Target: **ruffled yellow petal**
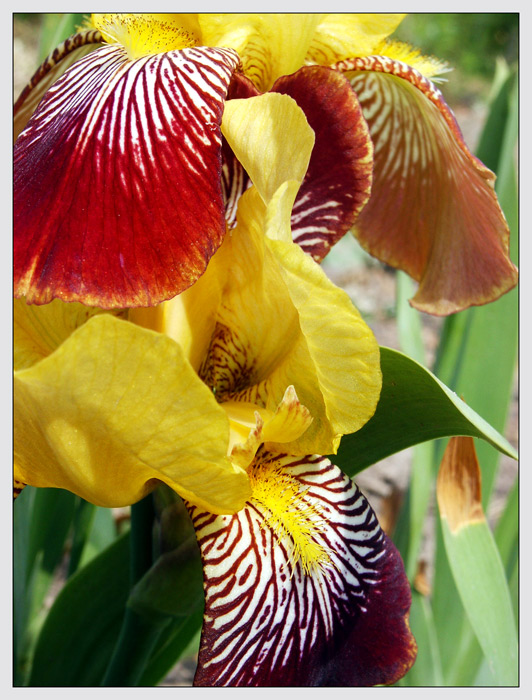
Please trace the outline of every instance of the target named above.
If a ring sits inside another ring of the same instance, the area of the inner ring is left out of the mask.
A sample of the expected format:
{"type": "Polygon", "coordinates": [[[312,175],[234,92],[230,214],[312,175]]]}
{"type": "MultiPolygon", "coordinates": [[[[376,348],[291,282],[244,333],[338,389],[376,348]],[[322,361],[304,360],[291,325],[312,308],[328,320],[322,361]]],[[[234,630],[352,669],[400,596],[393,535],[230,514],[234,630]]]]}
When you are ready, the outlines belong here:
{"type": "Polygon", "coordinates": [[[244,73],[250,78],[258,89],[263,92],[268,91],[278,77],[292,73],[302,66],[322,15],[302,13],[298,14],[236,14],[200,14],[199,19],[203,43],[209,46],[234,48],[240,56],[244,73]]]}
{"type": "Polygon", "coordinates": [[[387,37],[393,33],[404,18],[406,14],[368,14],[325,14],[318,25],[306,56],[307,62],[316,63],[322,65],[330,65],[338,61],[357,56],[369,55],[375,52],[377,46],[387,37]]]}
{"type": "Polygon", "coordinates": [[[250,493],[247,474],[233,465],[227,457],[229,427],[226,415],[185,359],[179,346],[171,339],[102,313],[79,328],[54,352],[30,368],[14,373],[15,480],[41,487],[57,487],[67,489],[98,505],[112,507],[135,503],[160,482],[164,482],[189,501],[215,513],[234,513],[243,506],[250,493]]]}
{"type": "Polygon", "coordinates": [[[308,123],[304,113],[294,100],[287,95],[272,93],[247,99],[231,100],[226,103],[222,121],[222,132],[234,152],[263,198],[267,204],[283,182],[294,180],[301,183],[307,170],[314,142],[314,133],[308,123]]]}
{"type": "MultiPolygon", "coordinates": [[[[239,203],[238,225],[224,243],[228,262],[227,279],[207,360],[200,372],[207,385],[213,388],[219,400],[245,401],[274,411],[282,400],[287,386],[293,385],[299,399],[314,419],[307,431],[288,445],[278,448],[295,454],[330,453],[336,450],[341,435],[358,430],[373,414],[379,397],[381,381],[378,346],[372,333],[351,303],[348,296],[331,283],[318,265],[295,244],[263,235],[267,221],[275,221],[275,216],[265,206],[254,187],[244,193],[239,203]]],[[[278,200],[274,194],[272,205],[278,200]]]]}
{"type": "Polygon", "coordinates": [[[382,382],[378,344],[371,330],[363,320],[345,292],[333,285],[319,266],[296,245],[270,239],[268,245],[280,263],[280,270],[291,300],[297,311],[301,333],[305,343],[290,363],[290,375],[301,401],[309,410],[316,421],[291,448],[300,453],[328,453],[336,451],[341,435],[357,431],[369,420],[375,411],[379,399],[382,382]],[[325,439],[331,440],[328,447],[324,443],[325,439]]]}

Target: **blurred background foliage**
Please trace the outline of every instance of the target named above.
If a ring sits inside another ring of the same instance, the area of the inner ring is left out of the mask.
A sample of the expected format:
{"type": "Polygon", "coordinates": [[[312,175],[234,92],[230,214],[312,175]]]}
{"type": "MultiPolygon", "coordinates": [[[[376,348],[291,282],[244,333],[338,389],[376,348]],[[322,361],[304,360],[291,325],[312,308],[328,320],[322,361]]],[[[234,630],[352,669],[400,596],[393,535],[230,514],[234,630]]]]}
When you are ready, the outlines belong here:
{"type": "Polygon", "coordinates": [[[408,15],[398,28],[395,37],[411,44],[427,54],[432,54],[448,62],[453,71],[448,77],[450,83],[444,87],[448,98],[450,90],[455,99],[466,99],[476,94],[486,97],[494,72],[497,59],[503,57],[511,67],[518,62],[519,13],[414,13],[408,15]],[[464,78],[469,82],[464,86],[464,78]]]}

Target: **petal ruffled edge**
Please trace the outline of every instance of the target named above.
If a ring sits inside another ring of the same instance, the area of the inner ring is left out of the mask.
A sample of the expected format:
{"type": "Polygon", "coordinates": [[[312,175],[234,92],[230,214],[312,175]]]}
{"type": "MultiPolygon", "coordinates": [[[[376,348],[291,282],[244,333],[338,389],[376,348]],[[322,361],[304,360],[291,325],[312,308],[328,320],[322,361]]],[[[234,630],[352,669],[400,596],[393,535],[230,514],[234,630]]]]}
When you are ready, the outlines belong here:
{"type": "Polygon", "coordinates": [[[186,360],[180,347],[169,338],[105,313],[92,318],[74,332],[57,350],[27,369],[15,372],[14,393],[15,479],[34,486],[64,488],[97,505],[112,507],[130,505],[144,496],[160,482],[164,482],[185,498],[215,513],[233,513],[243,506],[250,493],[248,476],[228,459],[229,426],[226,414],[186,360]]]}
{"type": "Polygon", "coordinates": [[[421,284],[411,304],[420,310],[437,315],[447,315],[468,307],[492,302],[517,284],[517,271],[508,254],[509,229],[494,190],[495,176],[467,148],[455,118],[439,90],[426,78],[410,66],[383,56],[370,56],[341,62],[333,66],[348,77],[357,95],[369,127],[375,150],[374,180],[370,200],[357,219],[354,232],[361,245],[371,254],[390,265],[404,270],[421,284]]]}
{"type": "Polygon", "coordinates": [[[225,235],[224,208],[220,183],[221,161],[221,118],[228,85],[239,59],[230,49],[190,48],[129,61],[122,47],[106,45],[77,62],[51,87],[14,147],[14,279],[16,296],[25,296],[28,302],[42,304],[56,298],[108,309],[154,305],[188,288],[201,274],[225,235]]]}

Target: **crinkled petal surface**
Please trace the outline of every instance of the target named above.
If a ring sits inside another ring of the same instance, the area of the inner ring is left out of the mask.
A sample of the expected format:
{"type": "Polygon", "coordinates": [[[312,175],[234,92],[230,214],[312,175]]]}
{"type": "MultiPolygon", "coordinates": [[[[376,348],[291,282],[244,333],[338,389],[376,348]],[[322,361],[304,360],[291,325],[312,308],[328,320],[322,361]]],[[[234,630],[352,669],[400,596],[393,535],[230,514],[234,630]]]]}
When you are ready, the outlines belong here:
{"type": "Polygon", "coordinates": [[[215,513],[232,513],[243,506],[250,493],[248,477],[244,471],[232,465],[226,456],[230,429],[226,415],[185,359],[179,346],[169,338],[106,314],[99,314],[76,330],[57,350],[27,369],[14,373],[15,480],[39,487],[55,487],[67,489],[98,505],[110,507],[127,505],[136,502],[161,482],[166,483],[184,498],[215,513]]]}
{"type": "Polygon", "coordinates": [[[215,516],[196,508],[190,508],[202,554],[204,570],[205,612],[195,686],[368,686],[393,683],[405,674],[415,659],[416,646],[407,622],[411,593],[398,552],[382,530],[367,501],[355,485],[324,457],[307,457],[302,459],[262,453],[257,478],[275,479],[271,495],[275,496],[278,484],[293,492],[290,516],[268,508],[268,493],[258,487],[247,506],[234,516],[215,516]],[[304,567],[305,554],[315,564],[304,567]],[[293,553],[297,549],[302,549],[302,556],[293,553]]]}
{"type": "Polygon", "coordinates": [[[421,311],[445,316],[473,305],[487,304],[516,285],[517,272],[508,255],[509,230],[494,190],[495,175],[468,151],[454,117],[439,90],[416,70],[398,61],[376,55],[338,63],[336,67],[348,77],[359,100],[374,143],[374,176],[371,196],[356,222],[355,235],[366,250],[389,265],[403,269],[419,282],[419,289],[410,303],[421,311]]]}
{"type": "Polygon", "coordinates": [[[279,449],[298,454],[320,453],[330,454],[336,451],[341,434],[357,431],[374,413],[380,393],[381,377],[378,346],[374,337],[345,292],[331,283],[319,265],[296,244],[282,240],[269,226],[278,223],[280,205],[286,206],[284,220],[289,220],[290,203],[273,196],[271,204],[275,213],[271,217],[255,187],[251,188],[240,198],[238,224],[216,256],[218,268],[224,275],[223,293],[217,313],[217,321],[200,375],[220,400],[246,401],[275,412],[288,386],[293,386],[301,404],[307,408],[314,420],[302,437],[279,449]]]}
{"type": "Polygon", "coordinates": [[[29,303],[46,303],[56,297],[103,308],[119,308],[151,305],[169,298],[189,287],[201,274],[226,233],[221,186],[221,119],[227,88],[239,58],[232,50],[201,47],[184,49],[130,60],[122,46],[103,46],[73,65],[51,88],[16,143],[14,159],[14,279],[16,296],[24,295],[29,303]]]}
{"type": "Polygon", "coordinates": [[[89,318],[102,312],[102,310],[77,303],[67,303],[57,300],[41,306],[26,304],[23,299],[15,299],[13,310],[13,332],[14,370],[26,369],[49,355],[61,345],[75,330],[86,322],[89,318]]]}

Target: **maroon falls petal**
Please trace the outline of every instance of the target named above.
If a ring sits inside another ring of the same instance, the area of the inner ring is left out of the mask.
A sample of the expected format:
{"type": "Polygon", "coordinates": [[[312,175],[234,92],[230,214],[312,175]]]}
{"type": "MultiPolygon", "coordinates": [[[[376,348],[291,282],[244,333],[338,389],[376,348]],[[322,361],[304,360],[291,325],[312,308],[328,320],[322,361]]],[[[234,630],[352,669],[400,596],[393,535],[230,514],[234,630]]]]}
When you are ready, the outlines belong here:
{"type": "Polygon", "coordinates": [[[310,66],[302,68],[292,75],[283,77],[276,81],[272,90],[291,96],[303,110],[315,134],[315,143],[307,172],[294,204],[291,221],[294,241],[318,261],[322,260],[330,250],[331,246],[347,233],[370,196],[373,164],[373,150],[368,128],[357,99],[348,82],[341,74],[322,66],[310,66]]]}
{"type": "Polygon", "coordinates": [[[195,686],[365,686],[393,683],[405,674],[415,660],[416,646],[408,625],[410,589],[399,554],[380,527],[371,507],[353,482],[325,458],[317,456],[298,458],[261,452],[250,471],[254,497],[238,514],[216,516],[191,506],[190,510],[201,549],[204,569],[205,612],[195,686]]]}
{"type": "Polygon", "coordinates": [[[413,68],[404,63],[380,56],[348,59],[335,65],[350,81],[363,109],[374,145],[374,171],[371,198],[357,219],[354,232],[360,243],[368,252],[391,266],[402,269],[421,284],[411,304],[420,310],[437,315],[447,315],[471,306],[489,303],[516,285],[518,272],[508,256],[509,229],[494,192],[495,175],[468,151],[456,121],[441,93],[430,81],[413,68]]]}
{"type": "Polygon", "coordinates": [[[51,87],[14,147],[14,279],[16,296],[26,296],[28,303],[46,303],[55,297],[105,308],[148,306],[172,297],[195,283],[226,234],[221,186],[221,117],[227,89],[239,57],[232,50],[201,47],[184,49],[130,60],[119,45],[100,48],[76,63],[51,87]]]}

